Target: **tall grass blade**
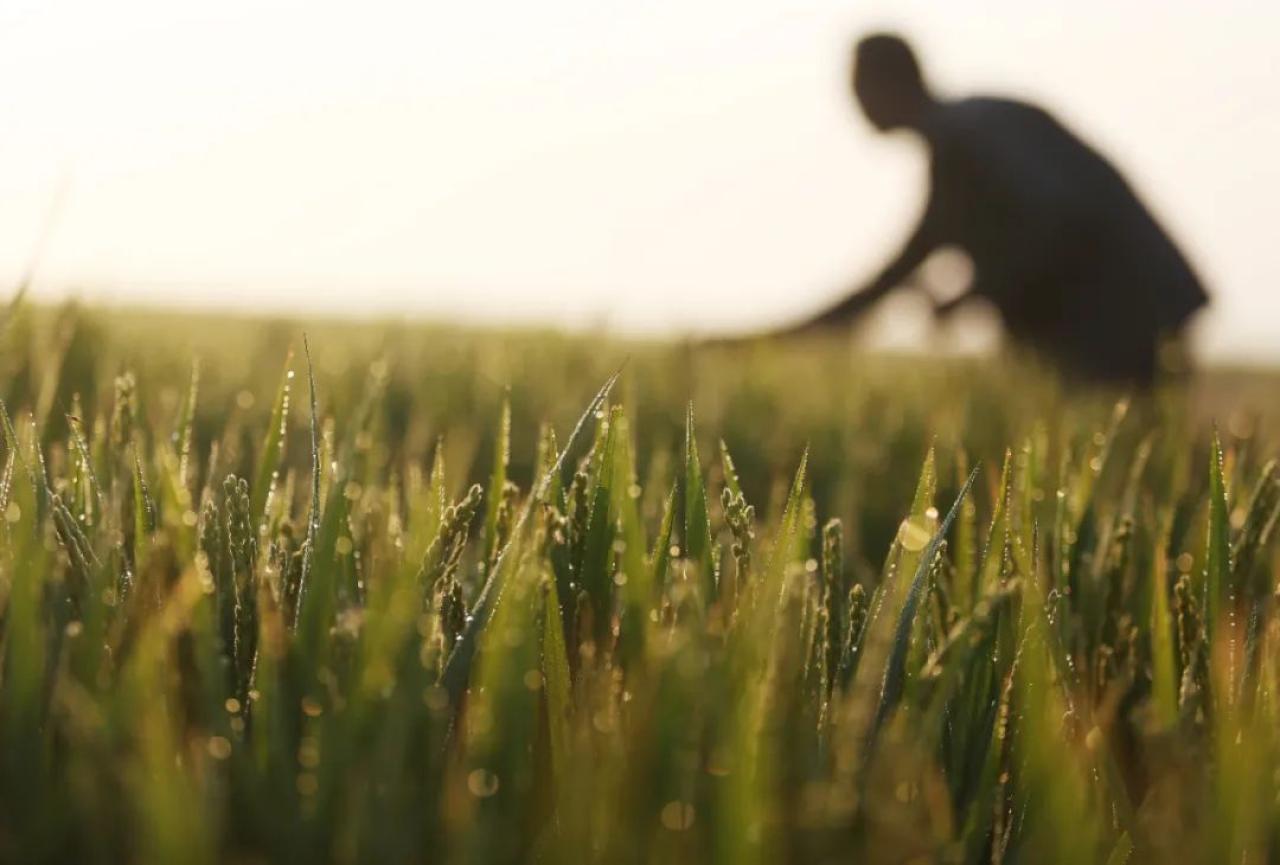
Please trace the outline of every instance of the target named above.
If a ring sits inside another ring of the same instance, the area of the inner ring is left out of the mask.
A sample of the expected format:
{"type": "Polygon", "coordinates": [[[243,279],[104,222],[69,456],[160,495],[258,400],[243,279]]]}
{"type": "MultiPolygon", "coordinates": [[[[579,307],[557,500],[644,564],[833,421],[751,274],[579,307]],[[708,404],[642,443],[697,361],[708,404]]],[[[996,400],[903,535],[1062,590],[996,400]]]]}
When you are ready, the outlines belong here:
{"type": "MultiPolygon", "coordinates": [[[[258,468],[251,490],[251,514],[255,530],[262,530],[269,498],[277,486],[279,470],[284,457],[287,435],[290,394],[294,375],[291,367],[293,355],[291,349],[286,358],[284,371],[273,402],[266,435],[257,462],[258,468]]],[[[196,381],[193,377],[190,405],[194,408],[196,381]]],[[[189,449],[189,441],[183,450],[189,449]]]]}
{"type": "Polygon", "coordinates": [[[694,425],[693,405],[689,403],[686,414],[684,456],[684,558],[697,567],[701,583],[704,604],[710,606],[717,598],[718,581],[712,552],[710,522],[706,492],[699,460],[694,425]]]}
{"type": "Polygon", "coordinates": [[[874,748],[874,742],[881,728],[897,704],[902,691],[909,640],[921,594],[928,574],[963,501],[977,476],[980,467],[976,465],[959,492],[952,506],[924,550],[907,593],[895,630],[890,652],[882,680],[880,701],[869,734],[868,752],[874,748]]]}
{"type": "Polygon", "coordinates": [[[492,469],[490,473],[487,507],[484,528],[484,553],[486,562],[493,561],[500,540],[498,533],[498,517],[508,476],[508,468],[510,457],[511,414],[510,399],[509,394],[503,400],[497,435],[495,439],[492,469]]]}

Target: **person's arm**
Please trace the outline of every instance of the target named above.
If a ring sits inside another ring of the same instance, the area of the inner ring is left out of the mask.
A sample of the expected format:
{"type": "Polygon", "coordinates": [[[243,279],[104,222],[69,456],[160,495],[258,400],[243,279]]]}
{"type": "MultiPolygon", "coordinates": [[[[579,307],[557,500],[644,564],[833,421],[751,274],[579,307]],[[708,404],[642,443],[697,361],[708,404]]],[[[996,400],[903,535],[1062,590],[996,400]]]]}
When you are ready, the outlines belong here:
{"type": "Polygon", "coordinates": [[[982,295],[972,288],[968,288],[960,294],[948,300],[942,301],[935,301],[933,311],[935,319],[940,322],[950,318],[960,307],[982,295]]]}
{"type": "Polygon", "coordinates": [[[935,208],[930,206],[921,222],[896,257],[869,282],[838,303],[795,327],[791,331],[807,331],[822,330],[851,323],[863,315],[875,304],[894,289],[906,283],[911,275],[937,246],[935,208]]]}

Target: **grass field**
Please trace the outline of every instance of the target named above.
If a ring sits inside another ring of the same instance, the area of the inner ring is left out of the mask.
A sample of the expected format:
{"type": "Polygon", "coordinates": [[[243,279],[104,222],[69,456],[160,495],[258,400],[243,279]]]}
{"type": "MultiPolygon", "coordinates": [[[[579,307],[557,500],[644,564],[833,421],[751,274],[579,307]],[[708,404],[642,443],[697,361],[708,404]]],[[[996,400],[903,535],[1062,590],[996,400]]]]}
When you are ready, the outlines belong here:
{"type": "Polygon", "coordinates": [[[464,333],[418,326],[200,318],[22,308],[4,321],[0,515],[0,860],[7,862],[545,862],[552,863],[1003,862],[1264,862],[1280,857],[1280,653],[1274,527],[1280,507],[1278,376],[1219,369],[1147,396],[1070,392],[1012,360],[864,357],[842,343],[707,349],[534,334],[464,333]]]}

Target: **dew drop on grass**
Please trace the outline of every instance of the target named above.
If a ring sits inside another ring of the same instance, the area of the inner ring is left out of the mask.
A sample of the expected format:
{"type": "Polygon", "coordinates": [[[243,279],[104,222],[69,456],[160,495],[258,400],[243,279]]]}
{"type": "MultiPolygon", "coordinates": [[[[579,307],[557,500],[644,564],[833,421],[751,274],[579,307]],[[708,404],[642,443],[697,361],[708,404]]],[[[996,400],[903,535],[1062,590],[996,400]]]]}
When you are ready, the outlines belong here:
{"type": "Polygon", "coordinates": [[[318,741],[313,737],[308,736],[303,738],[299,744],[297,757],[299,765],[305,769],[314,769],[320,765],[320,750],[318,741]]]}
{"type": "Polygon", "coordinates": [[[670,801],[662,808],[660,816],[663,827],[671,831],[686,831],[694,824],[695,812],[692,803],[680,801],[670,801]]]}
{"type": "Polygon", "coordinates": [[[437,713],[445,711],[449,706],[449,701],[447,692],[441,687],[437,686],[433,686],[424,692],[423,700],[428,709],[437,713]]]}
{"type": "Polygon", "coordinates": [[[207,750],[210,756],[218,760],[224,760],[230,758],[232,751],[232,745],[230,741],[224,737],[220,736],[215,736],[210,738],[207,744],[207,750]]]}
{"type": "Polygon", "coordinates": [[[471,771],[467,777],[467,786],[470,793],[477,798],[486,798],[495,794],[499,788],[499,780],[497,775],[482,768],[471,771]]]}
{"type": "Polygon", "coordinates": [[[933,535],[923,523],[910,517],[901,523],[899,533],[899,541],[904,549],[910,552],[918,552],[924,549],[933,535]]]}

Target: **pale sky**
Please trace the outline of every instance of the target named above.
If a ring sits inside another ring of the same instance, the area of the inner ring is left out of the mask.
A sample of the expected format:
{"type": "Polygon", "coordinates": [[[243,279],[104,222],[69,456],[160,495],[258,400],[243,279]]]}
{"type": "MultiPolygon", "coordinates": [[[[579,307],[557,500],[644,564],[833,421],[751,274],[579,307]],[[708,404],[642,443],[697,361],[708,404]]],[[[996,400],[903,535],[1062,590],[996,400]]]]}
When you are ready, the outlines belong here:
{"type": "MultiPolygon", "coordinates": [[[[897,246],[919,211],[925,155],[909,138],[875,136],[848,97],[849,44],[868,28],[897,28],[916,43],[930,78],[946,93],[997,92],[1039,100],[1117,161],[1188,251],[1214,291],[1214,308],[1200,324],[1198,342],[1213,357],[1280,359],[1280,51],[1280,13],[1273,2],[893,0],[842,3],[799,0],[550,0],[324,3],[283,0],[0,0],[0,295],[20,278],[59,187],[65,202],[40,261],[36,288],[41,295],[281,311],[419,315],[473,321],[597,324],[628,331],[751,328],[804,315],[868,276],[897,246]]],[[[923,333],[923,310],[898,308],[896,331],[907,342],[923,333]]]]}

